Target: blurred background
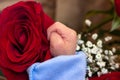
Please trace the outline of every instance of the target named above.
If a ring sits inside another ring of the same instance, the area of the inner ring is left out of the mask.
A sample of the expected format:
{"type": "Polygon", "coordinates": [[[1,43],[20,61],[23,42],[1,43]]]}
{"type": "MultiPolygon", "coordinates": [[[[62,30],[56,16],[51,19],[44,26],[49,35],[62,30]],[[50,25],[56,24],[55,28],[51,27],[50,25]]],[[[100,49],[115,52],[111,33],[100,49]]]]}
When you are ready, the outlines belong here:
{"type": "MultiPolygon", "coordinates": [[[[105,10],[109,8],[109,1],[107,0],[36,0],[34,1],[40,2],[43,6],[45,12],[56,21],[59,21],[67,25],[72,28],[78,32],[80,32],[83,24],[84,17],[87,11],[88,12],[90,10],[96,9],[96,10],[100,9],[98,10],[105,10]]],[[[4,9],[5,7],[15,3],[21,0],[0,0],[0,10],[4,9]]],[[[102,14],[101,16],[100,14],[99,19],[97,18],[93,18],[95,17],[91,18],[96,22],[97,22],[102,18],[102,14]]]]}
{"type": "MultiPolygon", "coordinates": [[[[102,40],[104,40],[104,37],[108,36],[112,36],[112,40],[105,42],[103,42],[105,47],[103,48],[108,49],[113,49],[111,48],[115,47],[117,52],[115,53],[119,54],[116,60],[117,63],[120,63],[120,28],[119,28],[115,31],[110,32],[111,27],[112,29],[112,24],[111,24],[114,17],[113,14],[114,9],[110,2],[110,0],[34,0],[41,3],[45,12],[53,19],[56,21],[59,21],[63,23],[69,27],[73,29],[79,33],[83,32],[83,36],[85,36],[86,40],[89,40],[89,37],[94,33],[96,33],[101,36],[98,37],[102,40]],[[92,24],[90,28],[88,24],[86,27],[85,22],[85,21],[88,17],[86,17],[86,15],[87,13],[89,17],[90,15],[88,23],[90,22],[90,24],[92,21],[92,24]],[[94,14],[99,12],[99,11],[104,13],[106,14],[100,14],[94,15],[94,14]],[[93,12],[88,14],[88,12],[92,10],[100,10],[97,12],[98,11],[93,11],[93,12]],[[104,12],[104,11],[108,11],[109,12],[104,12]],[[87,34],[87,38],[86,36],[87,34]],[[93,16],[90,16],[91,15],[93,16]]],[[[0,11],[1,11],[6,7],[15,3],[19,1],[28,1],[26,0],[0,0],[0,11]]],[[[0,76],[0,80],[7,80],[4,77],[0,76]]],[[[2,75],[1,72],[0,75],[2,75]]]]}

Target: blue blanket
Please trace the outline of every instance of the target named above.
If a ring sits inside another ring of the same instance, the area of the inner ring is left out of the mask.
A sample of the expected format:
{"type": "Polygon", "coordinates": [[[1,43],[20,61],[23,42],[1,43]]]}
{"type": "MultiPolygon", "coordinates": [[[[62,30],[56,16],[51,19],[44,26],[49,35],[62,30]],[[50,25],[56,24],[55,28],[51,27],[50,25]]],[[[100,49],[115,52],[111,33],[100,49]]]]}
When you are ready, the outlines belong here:
{"type": "Polygon", "coordinates": [[[29,76],[29,80],[85,80],[86,70],[86,55],[82,52],[76,52],[76,55],[64,55],[56,57],[41,63],[40,62],[36,63],[35,63],[28,68],[27,71],[29,76]]]}

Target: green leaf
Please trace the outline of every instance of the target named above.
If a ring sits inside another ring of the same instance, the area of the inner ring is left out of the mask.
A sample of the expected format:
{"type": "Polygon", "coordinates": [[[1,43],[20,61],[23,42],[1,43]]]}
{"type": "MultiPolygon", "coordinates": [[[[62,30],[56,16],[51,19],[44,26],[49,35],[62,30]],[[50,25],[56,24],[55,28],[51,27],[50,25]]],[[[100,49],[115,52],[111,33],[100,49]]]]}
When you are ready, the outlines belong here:
{"type": "Polygon", "coordinates": [[[111,31],[113,31],[120,27],[120,17],[119,17],[115,14],[114,18],[112,22],[112,26],[111,31]]]}
{"type": "Polygon", "coordinates": [[[112,4],[114,4],[114,0],[110,0],[112,4]]]}

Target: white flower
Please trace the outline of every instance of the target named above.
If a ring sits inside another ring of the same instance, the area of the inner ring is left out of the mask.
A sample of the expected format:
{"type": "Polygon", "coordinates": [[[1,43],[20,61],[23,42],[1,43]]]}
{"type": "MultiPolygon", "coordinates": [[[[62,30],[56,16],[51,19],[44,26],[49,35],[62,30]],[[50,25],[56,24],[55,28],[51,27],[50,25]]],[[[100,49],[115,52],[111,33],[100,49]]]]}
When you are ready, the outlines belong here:
{"type": "Polygon", "coordinates": [[[84,44],[82,44],[82,47],[83,49],[86,48],[84,44]]]}
{"type": "Polygon", "coordinates": [[[98,40],[97,43],[97,45],[100,49],[102,46],[102,40],[98,40]]]}
{"type": "Polygon", "coordinates": [[[91,49],[89,48],[87,48],[87,51],[90,55],[91,53],[91,49]]]}
{"type": "Polygon", "coordinates": [[[93,45],[91,41],[87,41],[86,44],[87,47],[92,47],[93,45]]]}
{"type": "Polygon", "coordinates": [[[112,56],[111,55],[110,60],[114,60],[116,57],[117,56],[112,56]]]}
{"type": "Polygon", "coordinates": [[[112,60],[111,59],[109,64],[112,66],[116,63],[112,60]]]}
{"type": "Polygon", "coordinates": [[[95,57],[97,61],[101,61],[102,59],[102,55],[98,53],[98,55],[97,53],[95,57]]]}
{"type": "Polygon", "coordinates": [[[91,54],[97,54],[97,53],[99,49],[96,45],[93,45],[93,48],[91,50],[91,54]]]}
{"type": "Polygon", "coordinates": [[[81,34],[78,34],[78,39],[81,39],[81,34]]]}
{"type": "Polygon", "coordinates": [[[100,68],[97,67],[93,68],[93,71],[97,72],[99,69],[100,68]]]}
{"type": "Polygon", "coordinates": [[[93,61],[93,57],[94,56],[88,55],[88,60],[87,58],[88,62],[92,63],[93,61]]]}
{"type": "Polygon", "coordinates": [[[92,50],[91,48],[91,54],[97,54],[97,50],[98,52],[97,48],[93,48],[92,50]]]}
{"type": "Polygon", "coordinates": [[[106,50],[104,52],[107,56],[109,52],[110,51],[106,50]]]}
{"type": "Polygon", "coordinates": [[[88,64],[87,69],[88,70],[90,70],[90,66],[88,64]]]}
{"type": "Polygon", "coordinates": [[[86,25],[90,27],[92,23],[89,19],[86,19],[85,22],[86,25]]]}
{"type": "Polygon", "coordinates": [[[101,61],[99,62],[98,60],[97,64],[100,68],[105,67],[106,63],[106,62],[101,61]]]}
{"type": "Polygon", "coordinates": [[[106,42],[111,40],[112,38],[112,36],[108,36],[104,38],[106,39],[105,40],[106,42]]]}
{"type": "Polygon", "coordinates": [[[90,66],[88,64],[87,69],[88,70],[90,70],[90,66]]]}
{"type": "Polygon", "coordinates": [[[77,44],[80,45],[84,43],[84,41],[82,40],[78,40],[77,44]]]}
{"type": "Polygon", "coordinates": [[[90,66],[87,66],[88,76],[91,77],[92,77],[92,72],[90,66]]]}
{"type": "Polygon", "coordinates": [[[97,55],[99,53],[100,54],[104,51],[100,48],[98,48],[98,50],[97,55]]]}
{"type": "Polygon", "coordinates": [[[111,55],[112,57],[113,53],[110,49],[109,51],[109,55],[111,55]]]}
{"type": "Polygon", "coordinates": [[[105,59],[108,60],[109,60],[109,57],[108,56],[104,56],[105,59]]]}
{"type": "Polygon", "coordinates": [[[108,70],[106,68],[102,68],[101,70],[102,74],[104,74],[108,73],[108,70]]]}
{"type": "MultiPolygon", "coordinates": [[[[84,51],[87,56],[87,64],[88,62],[87,71],[88,71],[87,75],[86,80],[87,78],[88,77],[92,77],[94,73],[95,75],[97,72],[98,77],[103,74],[105,74],[112,71],[117,70],[120,66],[120,64],[119,63],[115,63],[114,59],[115,60],[116,59],[114,53],[116,52],[116,48],[112,47],[111,51],[110,49],[106,50],[108,49],[105,50],[103,47],[103,42],[104,40],[102,41],[103,40],[98,38],[98,34],[96,33],[92,34],[92,37],[90,32],[90,34],[88,33],[84,36],[87,37],[91,36],[92,40],[93,41],[88,40],[88,41],[81,40],[82,36],[81,34],[78,34],[78,44],[76,48],[76,50],[80,50],[84,51]],[[95,43],[91,42],[94,41],[93,40],[97,42],[95,43]]],[[[104,41],[108,41],[112,39],[112,37],[108,36],[105,38],[104,39],[106,40],[104,41]]],[[[86,22],[87,24],[87,19],[86,22]]],[[[90,23],[89,25],[91,25],[90,23]]],[[[106,46],[105,44],[104,46],[106,46]]]]}
{"type": "Polygon", "coordinates": [[[101,73],[102,72],[97,72],[98,77],[100,77],[101,73]]]}
{"type": "Polygon", "coordinates": [[[87,48],[82,48],[82,51],[86,53],[87,53],[87,48]]]}
{"type": "Polygon", "coordinates": [[[99,34],[95,33],[92,35],[92,39],[95,40],[97,39],[98,35],[99,34]]]}
{"type": "Polygon", "coordinates": [[[117,63],[115,64],[115,68],[117,68],[118,69],[120,65],[117,63]]]}
{"type": "Polygon", "coordinates": [[[90,70],[88,70],[88,76],[91,77],[92,77],[92,71],[90,70]]]}
{"type": "Polygon", "coordinates": [[[116,48],[113,47],[112,50],[113,54],[114,53],[116,52],[116,48]]]}
{"type": "Polygon", "coordinates": [[[77,44],[76,50],[80,50],[80,46],[78,45],[77,44]]]}
{"type": "Polygon", "coordinates": [[[115,70],[115,67],[111,66],[110,68],[113,70],[115,70]]]}

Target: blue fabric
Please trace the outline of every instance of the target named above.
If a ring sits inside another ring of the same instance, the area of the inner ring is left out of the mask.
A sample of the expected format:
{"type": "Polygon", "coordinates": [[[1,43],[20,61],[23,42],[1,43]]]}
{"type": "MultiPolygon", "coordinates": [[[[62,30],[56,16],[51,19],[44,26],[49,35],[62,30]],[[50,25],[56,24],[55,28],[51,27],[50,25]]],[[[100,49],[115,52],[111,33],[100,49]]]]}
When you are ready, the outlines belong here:
{"type": "Polygon", "coordinates": [[[86,55],[82,52],[76,52],[76,55],[64,55],[56,57],[41,63],[35,63],[28,68],[27,71],[29,76],[29,80],[85,80],[86,68],[86,55]]]}

